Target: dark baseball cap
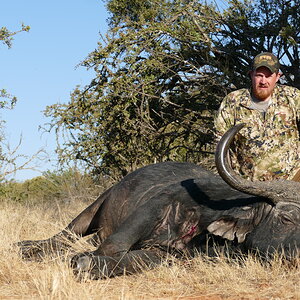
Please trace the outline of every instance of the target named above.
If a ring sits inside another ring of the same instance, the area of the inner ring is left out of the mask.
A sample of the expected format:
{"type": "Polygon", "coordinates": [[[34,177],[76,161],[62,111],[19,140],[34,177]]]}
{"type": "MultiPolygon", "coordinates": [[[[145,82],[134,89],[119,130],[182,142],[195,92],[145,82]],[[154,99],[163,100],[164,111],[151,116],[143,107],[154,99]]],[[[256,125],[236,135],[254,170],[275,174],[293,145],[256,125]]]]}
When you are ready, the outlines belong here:
{"type": "Polygon", "coordinates": [[[252,70],[255,70],[259,68],[260,67],[267,67],[272,73],[276,73],[278,72],[280,68],[280,64],[277,58],[274,54],[268,52],[264,52],[259,54],[254,58],[254,59],[252,63],[252,70]]]}

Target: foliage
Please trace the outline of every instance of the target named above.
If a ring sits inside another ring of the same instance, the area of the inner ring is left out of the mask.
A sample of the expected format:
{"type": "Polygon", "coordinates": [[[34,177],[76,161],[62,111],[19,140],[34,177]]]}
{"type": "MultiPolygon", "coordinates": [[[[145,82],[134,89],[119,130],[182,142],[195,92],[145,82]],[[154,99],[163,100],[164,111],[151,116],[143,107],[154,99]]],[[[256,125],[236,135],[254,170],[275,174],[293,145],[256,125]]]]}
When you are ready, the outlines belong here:
{"type": "MultiPolygon", "coordinates": [[[[31,27],[23,24],[20,30],[14,32],[9,30],[5,27],[1,27],[0,30],[0,41],[4,44],[9,48],[13,47],[12,46],[13,37],[17,34],[21,32],[29,32],[30,28],[31,27]]],[[[11,95],[4,89],[0,89],[0,108],[10,107],[11,108],[13,107],[16,101],[16,97],[11,95]],[[9,100],[9,102],[6,101],[9,100]]]]}
{"type": "Polygon", "coordinates": [[[20,30],[13,32],[9,30],[5,27],[1,27],[0,30],[0,41],[4,44],[9,48],[11,48],[13,39],[13,36],[17,34],[17,33],[24,32],[29,32],[30,28],[31,27],[23,24],[20,30]]]}
{"type": "MultiPolygon", "coordinates": [[[[30,28],[31,27],[23,24],[20,30],[16,31],[11,31],[6,28],[7,27],[1,27],[0,30],[0,41],[4,44],[9,48],[13,47],[12,46],[13,37],[17,34],[21,32],[29,32],[30,28]]],[[[7,107],[11,108],[15,105],[16,101],[17,100],[15,96],[10,95],[5,89],[0,89],[0,108],[7,108],[7,107]]]]}
{"type": "Polygon", "coordinates": [[[248,73],[249,65],[254,55],[262,51],[270,51],[279,56],[283,64],[282,69],[288,84],[300,86],[299,75],[299,58],[298,53],[300,4],[292,1],[258,0],[254,1],[242,0],[230,0],[223,11],[216,6],[201,0],[188,1],[184,0],[109,0],[106,5],[111,15],[108,32],[96,50],[89,55],[82,65],[95,70],[95,77],[88,86],[83,88],[77,87],[72,94],[69,103],[49,106],[44,114],[51,118],[49,129],[56,130],[59,140],[64,142],[58,146],[58,153],[62,163],[72,160],[80,160],[97,173],[104,173],[116,178],[142,165],[165,160],[203,161],[205,155],[213,153],[213,115],[223,97],[234,88],[239,88],[249,84],[248,73]]]}
{"type": "MultiPolygon", "coordinates": [[[[1,27],[0,30],[0,41],[4,44],[9,48],[13,47],[12,46],[13,37],[18,33],[23,32],[29,32],[30,28],[31,27],[23,24],[22,23],[22,27],[20,30],[16,31],[11,31],[9,30],[5,27],[1,27]]],[[[4,89],[0,89],[0,108],[3,108],[9,106],[12,108],[16,102],[17,98],[16,97],[11,95],[4,89]]]]}
{"type": "Polygon", "coordinates": [[[108,180],[103,180],[96,182],[89,174],[83,174],[75,169],[69,169],[62,172],[46,172],[41,176],[21,182],[10,181],[0,183],[0,202],[14,202],[32,204],[52,204],[56,202],[66,203],[73,202],[76,200],[85,201],[94,200],[102,190],[106,188],[110,184],[108,180]]]}

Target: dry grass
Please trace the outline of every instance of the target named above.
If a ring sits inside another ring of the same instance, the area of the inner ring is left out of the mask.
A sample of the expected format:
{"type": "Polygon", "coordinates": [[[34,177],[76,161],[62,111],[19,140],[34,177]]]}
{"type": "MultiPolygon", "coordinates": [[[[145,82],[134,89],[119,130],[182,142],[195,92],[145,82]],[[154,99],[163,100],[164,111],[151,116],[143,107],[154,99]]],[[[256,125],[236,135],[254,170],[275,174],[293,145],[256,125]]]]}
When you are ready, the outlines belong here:
{"type": "MultiPolygon", "coordinates": [[[[299,268],[286,266],[279,259],[274,261],[269,266],[263,266],[252,258],[247,258],[241,263],[229,263],[221,256],[214,262],[210,262],[206,259],[199,257],[185,261],[175,261],[171,267],[163,265],[153,270],[147,270],[141,274],[96,281],[86,279],[82,281],[77,280],[66,263],[60,260],[46,260],[40,263],[22,261],[11,243],[26,239],[38,239],[47,238],[61,229],[87,205],[79,202],[76,209],[67,206],[60,209],[57,205],[51,209],[47,209],[36,207],[32,209],[10,204],[3,204],[0,213],[0,250],[0,299],[181,299],[190,300],[194,299],[207,300],[230,299],[300,299],[300,272],[299,268]]],[[[77,247],[85,247],[84,241],[77,247]]]]}

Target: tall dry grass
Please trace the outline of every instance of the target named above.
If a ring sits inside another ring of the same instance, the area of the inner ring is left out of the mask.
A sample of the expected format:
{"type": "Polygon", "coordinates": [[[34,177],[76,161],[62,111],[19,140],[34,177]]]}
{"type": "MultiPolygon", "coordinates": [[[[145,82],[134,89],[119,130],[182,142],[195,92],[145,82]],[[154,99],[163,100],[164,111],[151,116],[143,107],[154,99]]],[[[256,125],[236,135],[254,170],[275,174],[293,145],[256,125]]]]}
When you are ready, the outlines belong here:
{"type": "MultiPolygon", "coordinates": [[[[244,258],[243,263],[237,262],[228,262],[221,255],[216,261],[212,262],[200,256],[190,260],[182,261],[175,261],[172,266],[163,265],[153,270],[146,270],[140,274],[103,280],[77,280],[65,261],[58,259],[48,259],[39,263],[22,261],[12,243],[18,241],[26,239],[40,239],[47,238],[61,229],[86,206],[86,203],[79,202],[71,206],[54,204],[53,207],[27,207],[15,204],[3,203],[0,212],[0,299],[186,299],[216,300],[221,299],[300,299],[300,272],[299,268],[286,265],[279,259],[273,261],[267,266],[263,266],[252,257],[244,258]]],[[[84,241],[75,246],[83,249],[90,246],[84,241]]]]}

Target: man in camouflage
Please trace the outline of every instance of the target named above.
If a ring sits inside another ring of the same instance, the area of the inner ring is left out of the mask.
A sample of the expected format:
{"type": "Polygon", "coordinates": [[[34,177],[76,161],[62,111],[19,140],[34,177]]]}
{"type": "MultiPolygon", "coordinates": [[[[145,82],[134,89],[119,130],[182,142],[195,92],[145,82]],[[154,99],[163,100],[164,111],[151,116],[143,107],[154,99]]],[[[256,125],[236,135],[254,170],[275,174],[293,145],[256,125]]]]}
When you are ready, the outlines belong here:
{"type": "Polygon", "coordinates": [[[224,99],[219,109],[215,122],[217,137],[218,139],[230,128],[236,124],[243,123],[247,123],[238,135],[231,150],[231,159],[233,168],[246,178],[253,180],[272,180],[278,178],[300,181],[300,143],[299,139],[300,101],[300,91],[296,88],[277,84],[281,74],[279,71],[280,65],[278,59],[271,53],[261,53],[255,57],[252,64],[252,68],[249,74],[251,78],[252,85],[251,89],[241,89],[228,94],[224,99]]]}

